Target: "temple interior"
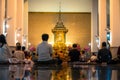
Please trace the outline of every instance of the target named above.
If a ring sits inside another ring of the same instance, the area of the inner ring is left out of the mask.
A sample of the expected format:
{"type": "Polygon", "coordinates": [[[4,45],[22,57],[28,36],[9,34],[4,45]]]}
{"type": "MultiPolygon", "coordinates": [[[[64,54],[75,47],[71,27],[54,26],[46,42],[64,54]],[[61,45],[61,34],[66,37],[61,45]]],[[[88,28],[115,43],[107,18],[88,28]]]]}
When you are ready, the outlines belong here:
{"type": "Polygon", "coordinates": [[[36,53],[36,49],[39,43],[42,42],[41,37],[42,34],[45,33],[49,34],[49,38],[48,43],[52,45],[53,49],[53,57],[56,57],[56,53],[58,53],[62,51],[63,55],[61,55],[61,59],[63,60],[63,64],[58,66],[59,65],[45,65],[23,64],[1,64],[0,62],[0,80],[119,80],[120,78],[119,72],[120,68],[120,63],[116,64],[112,64],[108,65],[106,64],[82,63],[68,63],[69,59],[68,57],[69,49],[73,47],[72,46],[74,43],[78,45],[78,49],[81,51],[85,50],[86,54],[86,56],[91,57],[92,53],[94,53],[97,55],[99,48],[100,50],[102,45],[101,45],[104,41],[109,43],[110,45],[110,50],[112,55],[112,59],[116,59],[116,58],[118,54],[118,47],[120,47],[120,38],[119,34],[120,28],[120,0],[0,0],[0,34],[4,34],[6,38],[7,43],[11,50],[12,51],[16,49],[16,43],[20,43],[21,45],[26,47],[26,50],[36,53]]]}

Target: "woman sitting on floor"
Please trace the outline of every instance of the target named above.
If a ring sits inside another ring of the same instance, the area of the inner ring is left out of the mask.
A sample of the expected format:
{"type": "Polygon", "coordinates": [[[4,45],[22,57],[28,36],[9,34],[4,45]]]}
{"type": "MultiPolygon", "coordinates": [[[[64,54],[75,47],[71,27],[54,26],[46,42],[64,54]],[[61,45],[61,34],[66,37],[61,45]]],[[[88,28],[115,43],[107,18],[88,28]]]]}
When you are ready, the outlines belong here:
{"type": "Polygon", "coordinates": [[[82,50],[80,60],[82,62],[87,62],[87,60],[86,55],[84,50],[82,50]]]}
{"type": "Polygon", "coordinates": [[[21,46],[16,46],[16,50],[14,54],[14,57],[20,62],[18,63],[24,62],[25,57],[24,53],[21,49],[21,46]]]}
{"type": "Polygon", "coordinates": [[[25,58],[25,54],[24,53],[21,49],[21,46],[16,46],[16,50],[13,54],[12,59],[11,57],[9,61],[11,62],[9,63],[15,63],[13,64],[20,63],[33,63],[31,59],[29,59],[25,58]]]}
{"type": "Polygon", "coordinates": [[[9,58],[11,58],[12,54],[8,46],[4,35],[2,33],[0,36],[0,63],[9,63],[9,58]]]}
{"type": "Polygon", "coordinates": [[[96,62],[97,60],[97,55],[94,53],[93,53],[90,59],[90,62],[96,62]]]}

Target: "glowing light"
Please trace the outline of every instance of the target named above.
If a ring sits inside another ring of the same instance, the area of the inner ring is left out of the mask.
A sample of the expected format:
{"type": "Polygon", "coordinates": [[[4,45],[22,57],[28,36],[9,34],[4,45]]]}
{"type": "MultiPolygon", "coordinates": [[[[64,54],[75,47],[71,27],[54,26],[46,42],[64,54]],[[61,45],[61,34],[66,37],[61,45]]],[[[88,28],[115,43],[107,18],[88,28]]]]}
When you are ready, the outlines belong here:
{"type": "Polygon", "coordinates": [[[17,36],[19,37],[20,35],[18,32],[17,36]]]}
{"type": "Polygon", "coordinates": [[[9,27],[8,23],[6,26],[7,30],[9,27]]]}
{"type": "Polygon", "coordinates": [[[16,40],[16,44],[18,41],[19,40],[16,40]]]}
{"type": "Polygon", "coordinates": [[[6,36],[7,34],[7,32],[3,34],[6,36]]]}
{"type": "Polygon", "coordinates": [[[26,42],[26,39],[22,40],[25,42],[26,42]]]}
{"type": "Polygon", "coordinates": [[[107,37],[110,37],[110,34],[107,34],[107,37]]]}
{"type": "Polygon", "coordinates": [[[91,46],[91,43],[88,43],[89,46],[91,46]]]}
{"type": "Polygon", "coordinates": [[[64,43],[68,46],[73,45],[71,44],[73,43],[69,42],[64,43]]]}
{"type": "Polygon", "coordinates": [[[99,41],[100,40],[96,39],[96,42],[99,43],[99,41]]]}
{"type": "Polygon", "coordinates": [[[32,43],[28,43],[29,47],[31,44],[32,43]]]}
{"type": "Polygon", "coordinates": [[[54,42],[49,42],[49,44],[54,45],[54,42]]]}

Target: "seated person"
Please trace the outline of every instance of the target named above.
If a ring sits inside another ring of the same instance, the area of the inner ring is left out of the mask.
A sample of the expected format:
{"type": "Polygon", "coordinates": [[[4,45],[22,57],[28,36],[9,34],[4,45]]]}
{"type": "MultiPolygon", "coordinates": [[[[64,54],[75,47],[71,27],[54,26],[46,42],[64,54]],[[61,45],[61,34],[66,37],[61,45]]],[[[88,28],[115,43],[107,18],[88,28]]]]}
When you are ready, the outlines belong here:
{"type": "Polygon", "coordinates": [[[5,36],[2,34],[0,36],[0,63],[9,63],[9,58],[13,57],[12,56],[12,54],[9,47],[8,47],[5,36]]]}
{"type": "Polygon", "coordinates": [[[120,47],[119,45],[117,52],[117,56],[120,61],[120,47]]]}
{"type": "Polygon", "coordinates": [[[113,58],[114,59],[110,62],[113,64],[120,63],[120,47],[119,45],[117,52],[117,57],[113,58]]]}
{"type": "Polygon", "coordinates": [[[24,53],[26,59],[29,59],[30,57],[30,52],[27,51],[25,46],[22,46],[22,50],[24,53]]]}
{"type": "Polygon", "coordinates": [[[58,63],[56,64],[60,64],[63,62],[59,59],[60,60],[55,60],[52,58],[53,48],[52,50],[52,45],[48,44],[48,41],[47,43],[49,36],[48,34],[42,34],[42,42],[37,46],[37,50],[38,58],[37,63],[42,64],[53,64],[58,63]]]}
{"type": "Polygon", "coordinates": [[[36,53],[33,52],[31,58],[32,61],[37,61],[38,59],[38,55],[37,57],[36,53]]]}
{"type": "Polygon", "coordinates": [[[84,50],[83,49],[80,57],[80,61],[82,62],[86,62],[86,59],[87,61],[86,55],[84,50]]]}
{"type": "Polygon", "coordinates": [[[111,52],[108,48],[107,50],[107,46],[106,42],[102,42],[102,50],[101,48],[98,52],[98,57],[97,55],[98,59],[99,64],[100,63],[105,62],[109,63],[110,62],[112,58],[111,52]]]}
{"type": "Polygon", "coordinates": [[[71,47],[73,47],[69,52],[68,56],[70,57],[70,61],[72,62],[77,61],[79,61],[80,57],[80,51],[78,51],[77,46],[77,44],[73,44],[73,46],[71,47]]]}
{"type": "Polygon", "coordinates": [[[90,62],[96,62],[97,60],[97,55],[94,53],[93,53],[90,59],[90,62]]]}
{"type": "Polygon", "coordinates": [[[58,53],[58,57],[63,60],[65,59],[63,51],[59,51],[58,53]]]}
{"type": "Polygon", "coordinates": [[[14,52],[14,56],[20,63],[23,62],[24,62],[25,57],[24,53],[21,49],[21,46],[16,46],[16,51],[14,52]]]}

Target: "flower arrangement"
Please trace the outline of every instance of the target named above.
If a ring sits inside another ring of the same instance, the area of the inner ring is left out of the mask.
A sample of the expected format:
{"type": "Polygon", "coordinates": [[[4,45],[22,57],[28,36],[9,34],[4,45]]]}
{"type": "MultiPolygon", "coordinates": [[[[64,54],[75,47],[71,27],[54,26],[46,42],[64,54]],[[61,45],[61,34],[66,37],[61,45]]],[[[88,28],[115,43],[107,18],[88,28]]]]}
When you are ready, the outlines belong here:
{"type": "Polygon", "coordinates": [[[86,59],[89,60],[91,56],[91,47],[90,46],[86,46],[85,48],[84,46],[84,50],[86,55],[86,59]]]}
{"type": "Polygon", "coordinates": [[[81,51],[81,48],[79,44],[77,44],[77,50],[80,51],[81,51]]]}
{"type": "Polygon", "coordinates": [[[84,51],[89,52],[91,50],[89,46],[86,46],[84,49],[84,51]]]}
{"type": "Polygon", "coordinates": [[[37,50],[36,49],[34,46],[30,46],[29,49],[32,53],[33,52],[37,50]]]}

